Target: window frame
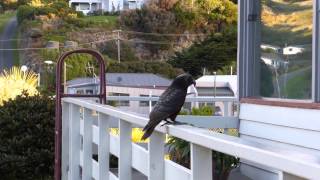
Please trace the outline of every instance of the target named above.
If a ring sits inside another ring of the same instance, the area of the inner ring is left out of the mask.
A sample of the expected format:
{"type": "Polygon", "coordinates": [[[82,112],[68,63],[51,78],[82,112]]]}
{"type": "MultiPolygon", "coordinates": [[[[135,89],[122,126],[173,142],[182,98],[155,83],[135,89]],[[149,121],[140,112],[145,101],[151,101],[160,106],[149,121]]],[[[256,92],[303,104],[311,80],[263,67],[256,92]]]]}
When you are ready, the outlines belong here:
{"type": "MultiPolygon", "coordinates": [[[[261,35],[260,31],[261,25],[260,21],[258,19],[261,13],[261,5],[260,7],[261,0],[238,0],[238,56],[237,60],[238,66],[238,96],[239,100],[243,98],[253,97],[257,97],[262,100],[283,101],[291,101],[290,99],[270,98],[262,98],[260,95],[260,63],[255,60],[260,56],[260,52],[259,48],[261,40],[261,35]]],[[[320,33],[320,0],[313,0],[313,24],[312,47],[312,95],[311,100],[303,100],[304,102],[308,103],[320,103],[320,33]]],[[[293,99],[292,101],[297,101],[293,99]]]]}

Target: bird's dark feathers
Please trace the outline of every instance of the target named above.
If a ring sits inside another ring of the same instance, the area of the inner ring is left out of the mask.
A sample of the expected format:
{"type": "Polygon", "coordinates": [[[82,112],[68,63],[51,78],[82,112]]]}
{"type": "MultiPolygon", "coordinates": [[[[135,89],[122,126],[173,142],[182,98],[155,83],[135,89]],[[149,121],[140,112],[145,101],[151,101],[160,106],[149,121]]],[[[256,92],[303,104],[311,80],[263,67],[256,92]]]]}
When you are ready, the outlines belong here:
{"type": "Polygon", "coordinates": [[[155,127],[163,120],[169,119],[170,117],[171,121],[175,121],[175,119],[184,103],[187,93],[187,87],[194,83],[194,81],[190,75],[186,74],[177,77],[173,82],[167,89],[160,97],[158,102],[157,102],[149,116],[149,120],[148,124],[144,127],[143,131],[145,131],[145,133],[142,138],[143,140],[149,137],[152,133],[155,127]]]}

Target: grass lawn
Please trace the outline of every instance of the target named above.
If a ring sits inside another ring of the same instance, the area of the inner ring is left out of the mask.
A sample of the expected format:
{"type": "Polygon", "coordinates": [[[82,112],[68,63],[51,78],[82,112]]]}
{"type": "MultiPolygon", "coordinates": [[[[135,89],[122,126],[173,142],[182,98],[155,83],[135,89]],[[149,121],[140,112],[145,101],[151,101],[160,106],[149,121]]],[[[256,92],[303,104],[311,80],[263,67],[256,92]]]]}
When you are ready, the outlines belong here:
{"type": "Polygon", "coordinates": [[[1,34],[6,24],[10,19],[11,18],[16,14],[14,12],[10,12],[8,13],[0,14],[0,32],[1,34]]]}
{"type": "Polygon", "coordinates": [[[302,73],[302,74],[291,79],[287,82],[287,86],[285,90],[284,88],[282,93],[287,95],[288,98],[293,99],[310,99],[311,85],[311,80],[312,76],[311,71],[307,71],[309,72],[302,73]]]}
{"type": "Polygon", "coordinates": [[[89,22],[96,26],[105,27],[112,29],[117,26],[117,24],[118,16],[87,16],[83,17],[84,20],[89,22]]]}

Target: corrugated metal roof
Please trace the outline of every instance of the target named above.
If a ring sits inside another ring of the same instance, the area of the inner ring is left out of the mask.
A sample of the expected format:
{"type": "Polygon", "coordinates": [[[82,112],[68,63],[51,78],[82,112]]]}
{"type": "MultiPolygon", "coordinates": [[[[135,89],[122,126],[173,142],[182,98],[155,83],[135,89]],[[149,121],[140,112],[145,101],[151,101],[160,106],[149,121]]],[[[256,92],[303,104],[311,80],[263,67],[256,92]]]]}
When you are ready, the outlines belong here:
{"type": "MultiPolygon", "coordinates": [[[[168,79],[155,74],[147,73],[106,73],[106,80],[107,85],[116,86],[138,87],[151,87],[155,85],[155,86],[160,87],[166,87],[170,85],[172,81],[168,79]]],[[[99,83],[99,79],[91,78],[76,78],[78,79],[71,80],[67,82],[69,88],[70,87],[76,87],[86,85],[92,85],[97,84],[99,83]]]]}

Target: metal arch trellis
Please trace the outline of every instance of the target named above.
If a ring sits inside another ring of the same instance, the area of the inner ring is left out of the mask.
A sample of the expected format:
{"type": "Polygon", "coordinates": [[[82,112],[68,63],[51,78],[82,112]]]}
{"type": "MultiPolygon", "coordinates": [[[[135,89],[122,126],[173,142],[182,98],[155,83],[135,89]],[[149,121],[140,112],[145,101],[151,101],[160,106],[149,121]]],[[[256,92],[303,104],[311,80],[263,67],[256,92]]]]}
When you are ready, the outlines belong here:
{"type": "Polygon", "coordinates": [[[57,63],[56,78],[57,76],[56,85],[56,96],[55,129],[55,159],[54,180],[61,180],[61,162],[62,142],[62,109],[61,98],[66,97],[92,97],[99,98],[101,104],[106,104],[106,92],[105,69],[105,63],[102,55],[98,52],[94,50],[88,49],[77,49],[79,50],[74,50],[66,52],[61,55],[57,63]],[[89,54],[93,56],[98,62],[100,66],[99,70],[100,84],[100,94],[96,95],[86,95],[70,94],[63,92],[64,89],[62,83],[62,76],[61,76],[64,65],[66,58],[73,54],[89,54]]]}

